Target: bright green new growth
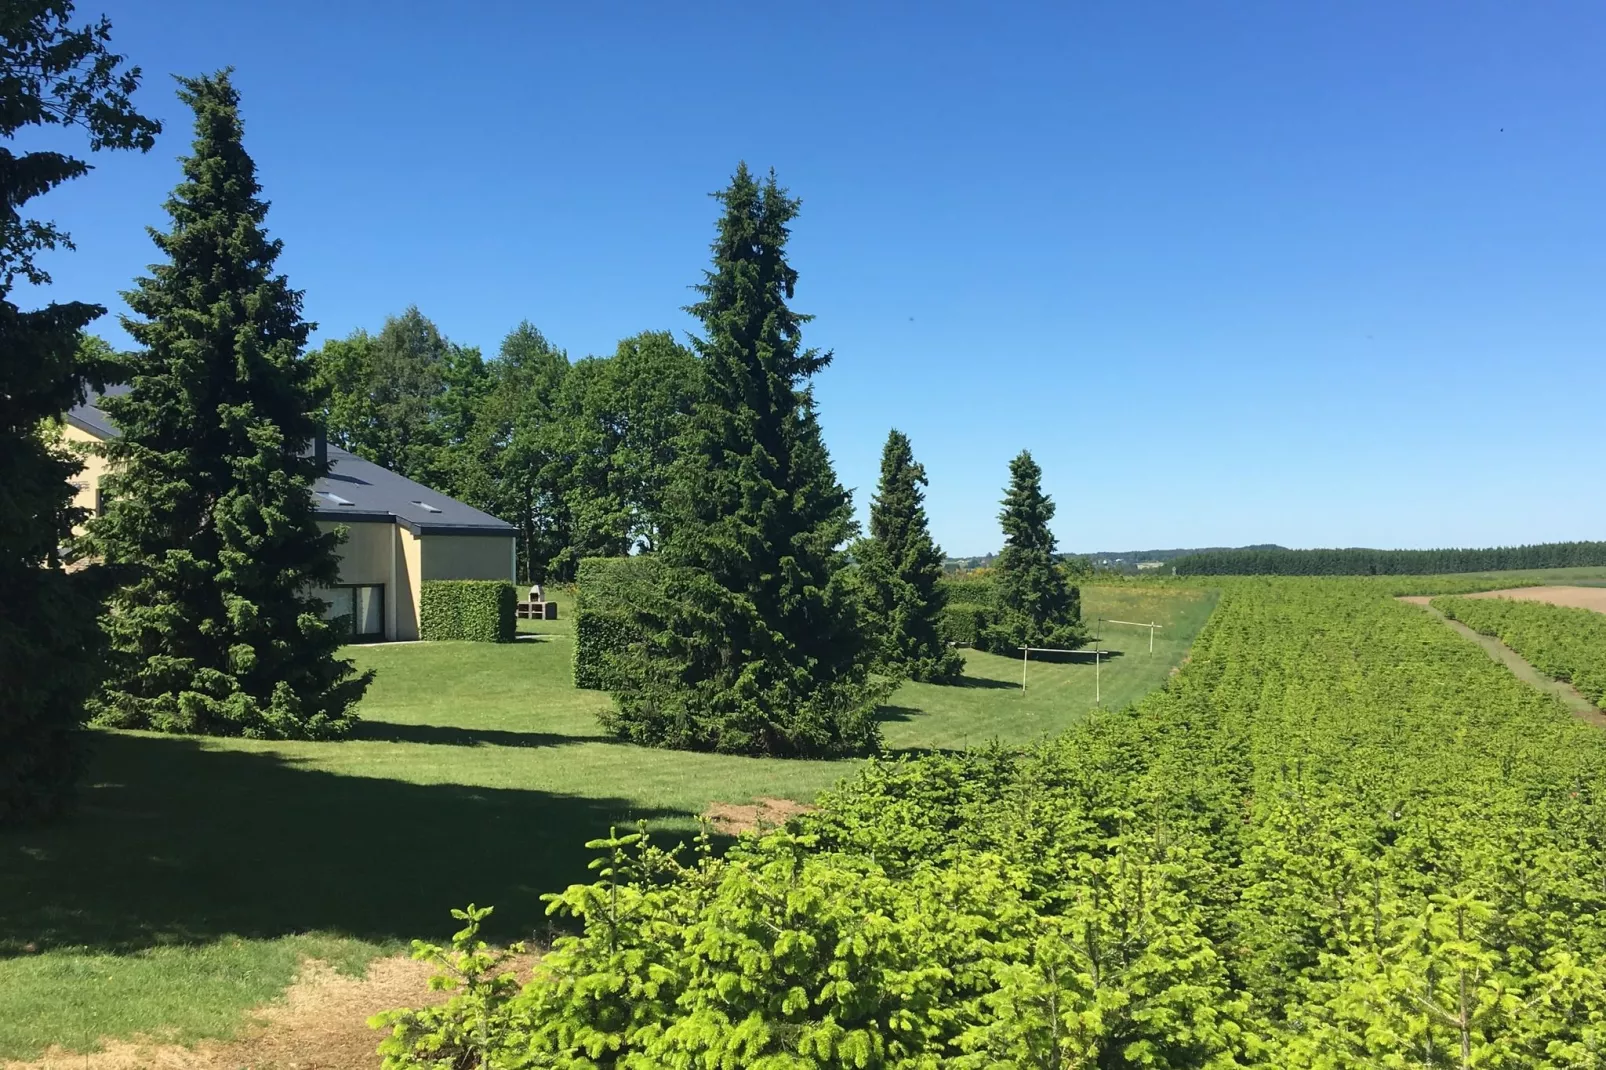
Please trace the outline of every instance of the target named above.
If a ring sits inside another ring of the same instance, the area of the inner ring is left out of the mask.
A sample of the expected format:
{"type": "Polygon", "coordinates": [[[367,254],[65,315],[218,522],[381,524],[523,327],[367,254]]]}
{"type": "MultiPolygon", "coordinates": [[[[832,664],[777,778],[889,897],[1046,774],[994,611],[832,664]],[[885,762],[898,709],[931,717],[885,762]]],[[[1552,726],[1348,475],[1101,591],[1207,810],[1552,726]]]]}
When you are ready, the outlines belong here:
{"type": "Polygon", "coordinates": [[[461,1064],[511,1068],[705,1066],[812,1068],[1044,1067],[1471,1070],[1481,1066],[1565,1070],[1599,1066],[1606,1024],[1606,740],[1425,614],[1393,601],[1389,584],[1353,581],[1231,582],[1184,670],[1133,710],[1104,714],[1038,747],[874,763],[784,830],[741,842],[722,859],[660,852],[636,833],[595,841],[599,881],[548,897],[550,913],[577,920],[579,932],[558,939],[521,991],[490,986],[471,925],[452,960],[470,982],[456,1006],[385,1015],[387,1070],[461,1064]]]}
{"type": "Polygon", "coordinates": [[[915,462],[909,438],[895,429],[890,432],[883,451],[880,480],[870,511],[870,537],[859,541],[854,548],[865,629],[875,642],[880,668],[893,675],[925,682],[947,681],[963,674],[964,660],[957,650],[948,646],[941,626],[947,598],[941,584],[943,555],[930,535],[921,488],[928,483],[923,466],[915,462]]]}
{"type": "Polygon", "coordinates": [[[1010,462],[1010,481],[999,517],[1005,534],[1005,545],[998,558],[993,583],[997,616],[981,630],[976,642],[979,648],[1002,654],[1019,653],[1021,647],[1076,648],[1087,640],[1081,621],[1079,590],[1069,584],[1057,559],[1056,542],[1048,524],[1055,514],[1055,505],[1041,488],[1041,469],[1026,450],[1010,462]]]}
{"type": "Polygon", "coordinates": [[[71,243],[53,224],[23,216],[26,203],[89,171],[88,164],[64,151],[14,151],[16,138],[35,127],[82,127],[93,149],[149,149],[160,126],[135,112],[129,99],[141,76],[107,47],[111,27],[105,19],[74,30],[71,3],[15,0],[6,5],[0,51],[5,91],[0,93],[0,137],[7,141],[0,170],[0,826],[52,817],[66,806],[79,759],[75,743],[86,697],[98,683],[102,646],[97,621],[107,577],[93,567],[64,572],[62,548],[81,517],[70,481],[83,466],[59,445],[52,422],[83,397],[86,380],[99,385],[105,374],[105,348],[80,350],[80,332],[106,309],[78,301],[26,312],[9,300],[18,279],[40,286],[51,281],[35,256],[71,243]]]}
{"type": "Polygon", "coordinates": [[[515,640],[518,594],[511,582],[496,580],[428,580],[421,583],[420,598],[420,638],[429,641],[456,640],[505,643],[515,640]]]}
{"type": "Polygon", "coordinates": [[[660,554],[667,572],[659,595],[637,609],[639,633],[650,638],[650,656],[631,685],[616,692],[618,710],[604,718],[605,727],[622,737],[651,745],[775,755],[859,754],[876,748],[875,695],[865,685],[870,658],[849,587],[843,546],[854,533],[849,495],[838,483],[823,442],[807,380],[830,362],[830,355],[802,347],[800,330],[807,319],[788,308],[798,276],[784,258],[789,226],[799,207],[771,177],[760,184],[743,165],[717,198],[724,207],[700,301],[690,309],[704,324],[705,337],[697,341],[701,383],[666,494],[668,530],[660,554]]]}
{"type": "Polygon", "coordinates": [[[243,144],[237,95],[226,73],[182,81],[181,97],[196,113],[194,152],[182,162],[185,178],[166,203],[172,229],[151,234],[165,258],[125,296],[133,312],[123,325],[143,348],[126,363],[129,394],[102,400],[122,434],[103,445],[112,470],[103,483],[108,512],[91,524],[88,547],[125,579],[104,621],[111,643],[110,680],[91,706],[98,722],[125,727],[272,738],[327,738],[345,733],[368,680],[335,654],[342,639],[311,590],[336,582],[338,536],[317,527],[310,487],[322,472],[310,448],[318,405],[308,365],[299,358],[311,326],[301,318],[301,295],[272,269],[282,247],[262,230],[267,209],[243,144]]]}

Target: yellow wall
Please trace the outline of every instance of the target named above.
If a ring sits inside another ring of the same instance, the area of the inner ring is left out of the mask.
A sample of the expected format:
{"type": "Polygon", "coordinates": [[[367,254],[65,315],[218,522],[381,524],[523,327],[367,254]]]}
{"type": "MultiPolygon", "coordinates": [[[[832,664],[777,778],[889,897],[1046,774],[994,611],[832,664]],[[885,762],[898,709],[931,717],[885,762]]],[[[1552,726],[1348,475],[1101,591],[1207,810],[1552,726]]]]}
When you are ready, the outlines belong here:
{"type": "Polygon", "coordinates": [[[423,580],[466,579],[488,580],[497,579],[512,579],[512,555],[513,535],[506,536],[428,535],[423,536],[423,580]]]}
{"type": "Polygon", "coordinates": [[[393,588],[397,606],[395,640],[415,640],[419,638],[419,615],[421,572],[421,546],[419,538],[399,524],[394,526],[397,543],[397,580],[393,588]]]}
{"type": "MultiPolygon", "coordinates": [[[[432,535],[416,536],[400,525],[390,522],[348,522],[346,541],[338,548],[340,584],[382,584],[385,588],[386,638],[415,641],[419,635],[418,611],[421,581],[425,579],[513,579],[513,537],[432,535]]],[[[85,469],[75,480],[80,486],[73,504],[93,511],[96,489],[107,467],[102,457],[85,456],[85,469]]],[[[70,443],[97,443],[99,438],[70,425],[63,426],[64,437],[70,443]]],[[[318,520],[319,527],[327,531],[341,525],[337,522],[318,520]]]]}
{"type": "MultiPolygon", "coordinates": [[[[96,490],[107,469],[107,462],[100,456],[81,449],[72,450],[83,458],[84,468],[73,480],[77,489],[73,503],[75,507],[86,509],[93,513],[96,501],[96,490]]],[[[99,438],[69,424],[63,424],[63,434],[66,441],[76,446],[99,443],[99,438]]],[[[81,528],[75,528],[75,534],[81,533],[81,528]]]]}

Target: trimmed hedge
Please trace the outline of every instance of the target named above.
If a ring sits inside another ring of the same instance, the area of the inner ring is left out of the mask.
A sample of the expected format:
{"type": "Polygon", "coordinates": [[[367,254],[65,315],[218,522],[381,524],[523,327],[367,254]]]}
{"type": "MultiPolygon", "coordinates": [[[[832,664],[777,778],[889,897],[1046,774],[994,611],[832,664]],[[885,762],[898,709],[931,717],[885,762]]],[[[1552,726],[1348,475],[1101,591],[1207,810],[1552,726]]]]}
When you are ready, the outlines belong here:
{"type": "Polygon", "coordinates": [[[425,640],[461,640],[487,642],[512,642],[516,632],[517,593],[512,583],[505,581],[479,580],[428,580],[422,582],[420,600],[420,637],[425,640]]]}
{"type": "Polygon", "coordinates": [[[987,628],[996,622],[998,613],[994,601],[995,590],[992,575],[958,577],[946,577],[939,582],[947,600],[941,620],[942,636],[948,642],[961,645],[975,645],[987,628]]]}
{"type": "Polygon", "coordinates": [[[626,678],[631,650],[639,637],[630,607],[642,604],[646,592],[658,584],[661,574],[660,562],[649,556],[581,559],[576,574],[577,591],[574,618],[574,683],[577,688],[611,691],[621,688],[626,678]]]}
{"type": "Polygon", "coordinates": [[[940,621],[943,637],[947,642],[964,645],[974,645],[984,630],[994,622],[995,610],[989,606],[973,604],[958,604],[950,603],[944,607],[940,621]]]}

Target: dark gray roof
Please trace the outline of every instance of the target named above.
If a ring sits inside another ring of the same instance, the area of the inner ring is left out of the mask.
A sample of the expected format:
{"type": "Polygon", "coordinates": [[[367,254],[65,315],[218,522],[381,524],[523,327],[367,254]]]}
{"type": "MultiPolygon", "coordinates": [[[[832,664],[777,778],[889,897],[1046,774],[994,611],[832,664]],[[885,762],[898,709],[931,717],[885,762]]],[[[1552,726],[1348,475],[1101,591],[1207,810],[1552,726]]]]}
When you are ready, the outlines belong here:
{"type": "MultiPolygon", "coordinates": [[[[320,519],[354,522],[396,522],[417,534],[461,534],[514,535],[514,526],[331,444],[327,449],[331,473],[313,484],[315,511],[320,519]]],[[[68,422],[89,433],[105,438],[119,435],[118,429],[92,399],[87,403],[76,406],[68,413],[68,422]]],[[[114,395],[126,393],[127,387],[111,387],[104,393],[114,395]]]]}

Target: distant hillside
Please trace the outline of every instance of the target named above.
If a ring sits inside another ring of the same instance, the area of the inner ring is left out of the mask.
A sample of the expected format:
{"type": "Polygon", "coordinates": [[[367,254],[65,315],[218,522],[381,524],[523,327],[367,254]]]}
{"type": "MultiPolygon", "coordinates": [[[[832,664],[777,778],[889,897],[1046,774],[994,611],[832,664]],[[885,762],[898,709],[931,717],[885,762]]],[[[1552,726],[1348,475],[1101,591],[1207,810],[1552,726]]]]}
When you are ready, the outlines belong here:
{"type": "Polygon", "coordinates": [[[1122,551],[1109,551],[1072,555],[1088,558],[1096,568],[1113,571],[1137,571],[1140,563],[1169,563],[1183,557],[1213,553],[1282,550],[1277,544],[1257,544],[1251,546],[1237,547],[1183,548],[1122,551]]]}
{"type": "MultiPolygon", "coordinates": [[[[1065,558],[1082,558],[1091,562],[1095,568],[1108,571],[1136,572],[1140,563],[1169,563],[1181,557],[1228,552],[1278,550],[1284,549],[1276,544],[1257,544],[1252,546],[1237,547],[1183,548],[1064,554],[1065,558]]],[[[965,570],[992,566],[997,555],[993,553],[979,556],[946,558],[944,568],[948,571],[965,570]]]]}

